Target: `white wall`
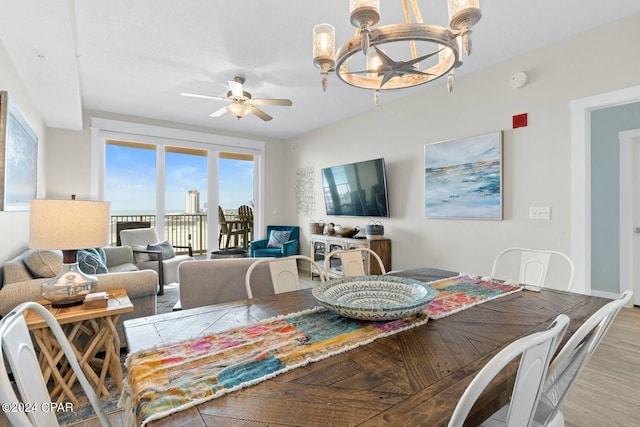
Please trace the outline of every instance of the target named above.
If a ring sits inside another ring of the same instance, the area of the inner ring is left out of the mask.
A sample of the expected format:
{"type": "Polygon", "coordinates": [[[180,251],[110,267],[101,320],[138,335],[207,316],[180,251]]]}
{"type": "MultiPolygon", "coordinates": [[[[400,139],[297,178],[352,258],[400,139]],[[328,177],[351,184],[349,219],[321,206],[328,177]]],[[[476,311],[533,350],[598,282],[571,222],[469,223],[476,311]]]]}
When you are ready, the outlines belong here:
{"type": "Polygon", "coordinates": [[[89,127],[85,125],[85,129],[80,131],[52,128],[48,131],[48,149],[45,161],[47,168],[47,197],[54,199],[69,199],[73,193],[80,200],[91,200],[91,136],[89,127]]]}
{"type": "MultiPolygon", "coordinates": [[[[640,36],[640,15],[635,15],[614,23],[456,79],[454,93],[448,94],[442,81],[398,102],[384,104],[370,112],[305,135],[292,141],[288,154],[292,167],[288,172],[289,195],[295,193],[295,169],[310,166],[315,167],[315,200],[318,212],[311,218],[296,213],[290,220],[302,225],[303,253],[309,253],[307,222],[312,219],[364,227],[370,218],[327,217],[324,213],[320,171],[324,167],[378,157],[386,159],[389,186],[391,218],[384,220],[385,236],[392,239],[393,269],[401,269],[431,266],[480,274],[489,274],[494,255],[507,246],[523,246],[555,249],[571,254],[571,199],[570,100],[637,85],[640,81],[640,61],[621,40],[638,40],[640,36]],[[500,129],[504,130],[503,165],[504,221],[424,219],[424,144],[480,134],[500,129]],[[551,221],[529,221],[530,206],[552,206],[551,221]],[[523,88],[514,90],[508,85],[509,77],[517,71],[527,71],[530,80],[523,88]],[[521,113],[528,113],[529,127],[511,130],[511,117],[521,113]]],[[[288,211],[295,212],[295,200],[291,200],[288,211]]],[[[364,90],[361,96],[373,96],[364,90]]]]}
{"type": "MultiPolygon", "coordinates": [[[[6,50],[4,45],[0,40],[0,90],[7,90],[26,117],[38,137],[38,191],[39,195],[45,194],[46,181],[45,176],[44,158],[46,150],[46,144],[47,130],[42,118],[6,50]]],[[[0,260],[9,259],[17,255],[28,246],[29,234],[29,212],[7,212],[1,211],[0,216],[0,234],[1,238],[0,249],[0,260]]]]}

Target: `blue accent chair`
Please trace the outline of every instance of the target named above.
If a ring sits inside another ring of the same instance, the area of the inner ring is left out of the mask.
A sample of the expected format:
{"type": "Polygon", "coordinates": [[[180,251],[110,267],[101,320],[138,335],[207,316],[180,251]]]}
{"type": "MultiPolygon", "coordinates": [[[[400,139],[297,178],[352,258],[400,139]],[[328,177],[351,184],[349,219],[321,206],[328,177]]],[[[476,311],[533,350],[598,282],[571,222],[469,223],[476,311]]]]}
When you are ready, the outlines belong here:
{"type": "Polygon", "coordinates": [[[299,232],[300,228],[297,226],[286,226],[272,225],[267,227],[266,239],[256,240],[250,242],[250,257],[285,257],[299,254],[299,232]],[[267,247],[272,230],[287,231],[291,232],[289,240],[283,243],[281,248],[267,247]]]}

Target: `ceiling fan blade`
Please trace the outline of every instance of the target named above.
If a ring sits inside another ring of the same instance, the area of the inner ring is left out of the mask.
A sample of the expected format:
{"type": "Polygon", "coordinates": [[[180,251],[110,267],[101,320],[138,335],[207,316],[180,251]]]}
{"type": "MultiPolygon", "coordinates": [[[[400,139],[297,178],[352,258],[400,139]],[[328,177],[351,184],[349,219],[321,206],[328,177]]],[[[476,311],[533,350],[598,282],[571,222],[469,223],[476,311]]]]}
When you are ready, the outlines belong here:
{"type": "Polygon", "coordinates": [[[273,118],[267,114],[263,111],[256,107],[252,105],[247,105],[247,106],[254,115],[265,121],[269,121],[273,118]]]}
{"type": "Polygon", "coordinates": [[[290,106],[292,105],[292,101],[288,99],[266,99],[254,98],[251,100],[253,104],[258,105],[273,105],[286,106],[290,106]]]}
{"type": "Polygon", "coordinates": [[[227,108],[226,107],[222,107],[222,108],[216,111],[211,114],[210,113],[210,117],[214,117],[212,118],[218,117],[225,113],[227,110],[227,108]]]}
{"type": "Polygon", "coordinates": [[[242,97],[243,95],[243,84],[237,81],[228,81],[230,89],[233,95],[234,96],[238,97],[242,97]]]}
{"type": "Polygon", "coordinates": [[[180,95],[188,97],[192,97],[206,99],[223,100],[227,100],[226,98],[213,96],[203,95],[199,94],[187,93],[181,93],[180,95]]]}

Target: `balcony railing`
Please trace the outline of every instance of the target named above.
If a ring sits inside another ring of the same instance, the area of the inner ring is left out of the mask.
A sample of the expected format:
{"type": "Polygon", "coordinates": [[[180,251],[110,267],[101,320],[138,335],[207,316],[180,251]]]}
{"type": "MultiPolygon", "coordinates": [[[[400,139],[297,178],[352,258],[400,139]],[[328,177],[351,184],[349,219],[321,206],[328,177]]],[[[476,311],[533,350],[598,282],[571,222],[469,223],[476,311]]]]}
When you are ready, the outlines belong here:
{"type": "MultiPolygon", "coordinates": [[[[208,247],[207,236],[207,214],[170,214],[165,216],[165,231],[164,235],[169,242],[176,246],[187,246],[191,244],[194,254],[202,254],[206,252],[208,247]]],[[[156,215],[111,215],[111,244],[115,245],[117,240],[116,231],[116,224],[119,222],[150,222],[151,227],[156,227],[156,215]]]]}

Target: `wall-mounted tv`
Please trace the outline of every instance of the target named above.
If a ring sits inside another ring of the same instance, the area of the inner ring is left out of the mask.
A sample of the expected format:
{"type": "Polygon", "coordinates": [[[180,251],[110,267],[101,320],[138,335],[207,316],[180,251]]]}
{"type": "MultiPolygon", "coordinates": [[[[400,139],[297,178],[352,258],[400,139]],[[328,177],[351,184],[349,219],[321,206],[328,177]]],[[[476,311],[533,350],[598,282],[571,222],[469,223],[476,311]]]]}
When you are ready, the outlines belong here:
{"type": "Polygon", "coordinates": [[[348,216],[389,217],[389,209],[385,163],[383,158],[330,167],[322,169],[323,189],[327,215],[348,216]]]}

